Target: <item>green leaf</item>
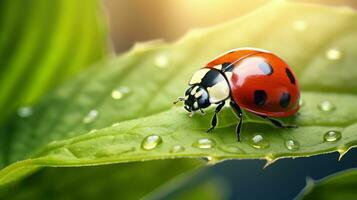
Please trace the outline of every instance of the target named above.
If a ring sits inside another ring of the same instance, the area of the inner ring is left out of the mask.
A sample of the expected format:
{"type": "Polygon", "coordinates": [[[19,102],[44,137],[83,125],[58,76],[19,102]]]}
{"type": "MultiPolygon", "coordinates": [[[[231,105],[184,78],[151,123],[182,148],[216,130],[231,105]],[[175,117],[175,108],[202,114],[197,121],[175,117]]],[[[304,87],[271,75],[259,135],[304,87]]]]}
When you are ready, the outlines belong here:
{"type": "MultiPolygon", "coordinates": [[[[222,188],[222,186],[225,186],[223,181],[220,180],[217,178],[211,178],[200,183],[192,186],[182,191],[178,191],[178,192],[165,197],[168,199],[178,200],[183,199],[188,200],[192,200],[203,199],[212,200],[227,199],[227,198],[224,193],[226,188],[222,188]]],[[[154,199],[158,199],[159,198],[146,197],[142,198],[146,200],[154,199]]]]}
{"type": "Polygon", "coordinates": [[[107,52],[105,23],[102,14],[99,10],[99,2],[96,0],[90,0],[85,3],[77,1],[63,0],[48,1],[44,0],[35,0],[30,2],[6,0],[0,2],[1,11],[0,26],[0,63],[1,67],[0,82],[0,107],[1,113],[0,120],[0,124],[4,122],[19,106],[28,106],[35,102],[44,93],[54,88],[54,86],[78,73],[81,69],[98,60],[103,58],[107,52]]]}
{"type": "Polygon", "coordinates": [[[191,159],[178,159],[172,160],[155,161],[139,163],[128,163],[117,165],[109,165],[80,168],[46,168],[16,184],[11,184],[0,189],[0,199],[99,199],[104,196],[108,199],[139,199],[171,179],[172,177],[182,173],[189,169],[196,168],[200,163],[200,161],[191,159]]]}
{"type": "Polygon", "coordinates": [[[231,187],[229,183],[223,178],[219,176],[214,175],[207,173],[202,173],[203,170],[199,168],[198,170],[192,170],[186,173],[180,175],[167,182],[142,198],[144,200],[167,199],[193,199],[191,200],[200,199],[213,199],[211,200],[220,199],[227,199],[230,193],[231,187]]]}
{"type": "Polygon", "coordinates": [[[147,160],[189,157],[208,157],[213,163],[225,159],[265,159],[270,163],[280,158],[309,156],[338,150],[342,155],[357,144],[357,118],[354,103],[357,99],[355,58],[357,35],[356,12],[350,9],[317,6],[278,1],[270,4],[243,18],[210,29],[192,31],[186,37],[171,45],[155,42],[135,46],[132,51],[114,60],[102,63],[98,67],[80,75],[76,80],[68,82],[50,95],[34,108],[34,113],[31,117],[17,120],[15,127],[9,127],[5,140],[11,141],[5,150],[3,164],[8,166],[0,171],[0,185],[17,179],[43,166],[82,166],[147,160]],[[242,142],[237,143],[234,132],[237,120],[228,107],[219,115],[219,127],[211,135],[206,133],[212,113],[211,108],[205,116],[195,116],[190,120],[182,107],[173,107],[171,102],[185,91],[187,81],[195,70],[217,55],[230,49],[244,46],[252,46],[267,49],[275,52],[292,65],[298,76],[302,90],[303,105],[298,115],[284,120],[285,123],[292,123],[300,126],[296,129],[278,129],[251,115],[247,115],[242,134],[242,142]],[[144,139],[152,134],[161,137],[161,143],[151,150],[143,149],[141,145],[144,139]],[[324,141],[324,135],[329,131],[335,131],[337,135],[336,140],[324,141]],[[198,148],[195,143],[201,138],[210,139],[213,143],[198,148]],[[251,144],[252,138],[259,133],[265,140],[258,144],[251,144]],[[180,144],[185,150],[172,152],[173,147],[180,144]],[[291,146],[291,140],[299,146],[291,146]],[[319,108],[322,104],[324,109],[319,108]]]}
{"type": "Polygon", "coordinates": [[[303,191],[299,194],[298,199],[312,199],[316,200],[321,199],[328,200],[351,199],[356,199],[357,197],[356,186],[357,188],[357,169],[350,169],[331,175],[320,180],[316,181],[309,179],[307,180],[307,184],[303,191]]]}

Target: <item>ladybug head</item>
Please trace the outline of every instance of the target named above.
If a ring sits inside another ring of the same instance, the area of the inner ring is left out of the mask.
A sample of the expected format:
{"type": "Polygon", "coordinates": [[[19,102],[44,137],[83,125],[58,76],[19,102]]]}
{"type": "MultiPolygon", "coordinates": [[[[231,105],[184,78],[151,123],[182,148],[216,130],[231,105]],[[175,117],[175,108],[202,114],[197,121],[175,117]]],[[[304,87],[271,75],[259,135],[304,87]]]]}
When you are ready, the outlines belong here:
{"type": "Polygon", "coordinates": [[[192,86],[186,90],[185,95],[185,97],[177,99],[179,100],[177,101],[184,101],[184,107],[187,111],[192,113],[198,110],[200,110],[203,114],[203,110],[201,109],[207,108],[211,104],[209,100],[209,95],[206,89],[203,87],[199,85],[194,85],[192,86]]]}
{"type": "Polygon", "coordinates": [[[184,101],[184,108],[189,111],[191,116],[197,109],[203,113],[203,109],[208,107],[212,104],[218,104],[225,100],[229,98],[230,92],[230,88],[227,80],[219,70],[214,69],[202,68],[194,74],[189,82],[190,87],[185,91],[185,97],[180,97],[175,103],[180,101],[184,101]]]}

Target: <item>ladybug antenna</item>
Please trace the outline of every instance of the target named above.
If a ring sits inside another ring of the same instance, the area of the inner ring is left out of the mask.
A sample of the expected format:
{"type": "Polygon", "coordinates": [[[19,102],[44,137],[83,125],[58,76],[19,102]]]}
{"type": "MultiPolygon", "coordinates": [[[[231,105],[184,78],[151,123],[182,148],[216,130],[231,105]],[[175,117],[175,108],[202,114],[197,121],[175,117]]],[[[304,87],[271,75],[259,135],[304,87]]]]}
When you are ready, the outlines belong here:
{"type": "Polygon", "coordinates": [[[173,102],[173,104],[177,104],[179,102],[186,100],[186,98],[184,97],[178,97],[176,101],[173,102]]]}
{"type": "Polygon", "coordinates": [[[203,115],[207,114],[202,110],[204,109],[200,108],[199,109],[202,115],[203,115]]]}

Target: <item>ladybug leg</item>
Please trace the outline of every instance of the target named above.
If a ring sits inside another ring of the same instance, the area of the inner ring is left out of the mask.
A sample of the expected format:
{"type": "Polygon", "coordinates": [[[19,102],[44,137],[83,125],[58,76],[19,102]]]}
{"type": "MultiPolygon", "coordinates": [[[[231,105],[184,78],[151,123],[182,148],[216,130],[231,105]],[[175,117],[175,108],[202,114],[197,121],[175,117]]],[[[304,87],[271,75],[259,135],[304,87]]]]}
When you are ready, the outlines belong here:
{"type": "Polygon", "coordinates": [[[238,142],[240,141],[240,137],[241,129],[243,122],[243,115],[242,111],[238,105],[239,104],[237,104],[233,101],[231,101],[230,104],[233,110],[237,116],[238,118],[239,116],[239,122],[236,127],[236,135],[238,142]]]}
{"type": "Polygon", "coordinates": [[[275,127],[280,128],[296,128],[299,126],[295,125],[286,125],[279,121],[280,120],[273,119],[267,116],[261,115],[257,115],[259,116],[270,121],[275,127]]]}
{"type": "Polygon", "coordinates": [[[213,116],[211,122],[211,127],[206,131],[207,133],[213,131],[217,124],[217,113],[219,113],[225,104],[225,101],[222,101],[216,108],[213,116]]]}

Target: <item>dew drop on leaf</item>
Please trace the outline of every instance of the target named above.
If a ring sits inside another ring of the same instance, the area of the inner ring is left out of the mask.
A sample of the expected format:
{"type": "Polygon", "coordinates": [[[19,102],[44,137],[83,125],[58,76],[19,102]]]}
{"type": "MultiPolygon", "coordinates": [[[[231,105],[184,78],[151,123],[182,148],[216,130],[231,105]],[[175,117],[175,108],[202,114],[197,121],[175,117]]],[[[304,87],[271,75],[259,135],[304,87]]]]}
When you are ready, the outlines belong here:
{"type": "Polygon", "coordinates": [[[341,57],[341,51],[335,48],[330,48],[332,49],[328,49],[325,54],[326,58],[329,60],[339,60],[341,57]]]}
{"type": "Polygon", "coordinates": [[[300,146],[299,142],[295,141],[295,140],[290,139],[285,141],[285,145],[288,150],[295,151],[299,149],[300,147],[300,146]]]}
{"type": "Polygon", "coordinates": [[[203,160],[207,162],[206,163],[209,165],[212,165],[217,163],[221,161],[222,161],[224,160],[217,157],[209,156],[205,156],[207,157],[202,157],[203,160]]]}
{"type": "Polygon", "coordinates": [[[253,136],[249,142],[252,147],[259,149],[263,149],[269,147],[270,144],[269,143],[262,135],[258,134],[257,134],[253,136]]]}
{"type": "Polygon", "coordinates": [[[27,107],[28,106],[24,107],[20,107],[17,112],[20,117],[25,118],[32,116],[33,112],[33,109],[31,107],[27,107]]]}
{"type": "Polygon", "coordinates": [[[327,100],[323,101],[318,105],[318,108],[322,111],[326,112],[330,112],[334,110],[335,110],[335,105],[331,102],[327,100]]]}
{"type": "Polygon", "coordinates": [[[337,131],[334,131],[333,130],[326,132],[324,135],[324,141],[327,142],[334,142],[339,140],[340,138],[341,140],[341,132],[337,131]]]}
{"type": "Polygon", "coordinates": [[[293,25],[294,30],[298,31],[302,31],[306,30],[307,26],[307,25],[306,21],[302,20],[298,20],[294,21],[292,25],[293,25]]]}
{"type": "Polygon", "coordinates": [[[83,119],[83,123],[87,124],[92,122],[97,119],[98,115],[98,111],[96,110],[91,110],[83,119]]]}
{"type": "Polygon", "coordinates": [[[183,146],[179,145],[177,145],[173,146],[170,150],[170,153],[177,153],[185,151],[185,148],[183,146]]]}
{"type": "Polygon", "coordinates": [[[214,140],[206,138],[203,138],[199,139],[192,144],[192,146],[197,148],[204,149],[208,149],[213,147],[217,144],[216,143],[214,140]]]}
{"type": "Polygon", "coordinates": [[[346,156],[346,154],[349,150],[350,149],[345,147],[345,146],[341,146],[337,148],[338,154],[339,152],[339,156],[338,160],[340,161],[342,159],[345,154],[346,156]]]}
{"type": "Polygon", "coordinates": [[[121,99],[126,95],[130,93],[130,89],[127,87],[123,86],[118,88],[114,90],[113,90],[111,94],[112,98],[116,100],[121,99]]]}
{"type": "Polygon", "coordinates": [[[266,163],[263,168],[266,168],[272,164],[277,160],[274,155],[270,154],[269,154],[265,156],[266,162],[266,163]]]}
{"type": "Polygon", "coordinates": [[[203,158],[208,161],[208,162],[213,160],[213,157],[209,156],[203,158]]]}
{"type": "Polygon", "coordinates": [[[169,59],[167,55],[163,54],[160,54],[156,56],[155,59],[155,65],[159,68],[164,68],[168,67],[169,61],[169,59]]]}
{"type": "Polygon", "coordinates": [[[145,150],[151,150],[155,148],[162,143],[162,138],[160,136],[156,135],[150,135],[146,137],[145,137],[141,144],[141,148],[145,150]]]}

